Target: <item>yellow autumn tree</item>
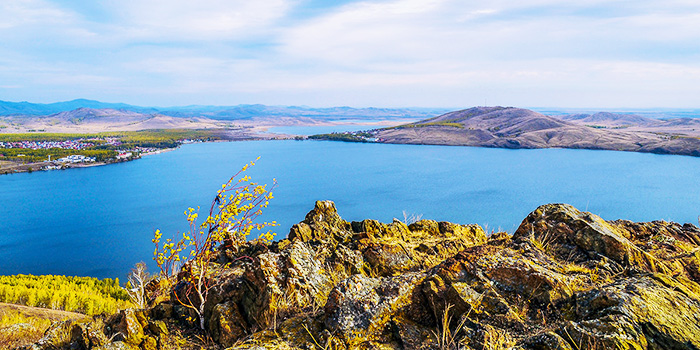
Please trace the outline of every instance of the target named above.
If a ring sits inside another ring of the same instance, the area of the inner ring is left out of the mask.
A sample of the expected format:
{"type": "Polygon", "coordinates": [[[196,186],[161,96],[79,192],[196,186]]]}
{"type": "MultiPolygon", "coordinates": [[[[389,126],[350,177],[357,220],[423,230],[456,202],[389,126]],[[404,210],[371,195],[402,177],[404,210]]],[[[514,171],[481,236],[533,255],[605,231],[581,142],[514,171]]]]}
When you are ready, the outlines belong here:
{"type": "MultiPolygon", "coordinates": [[[[167,239],[161,243],[162,234],[159,230],[155,231],[153,242],[155,244],[154,257],[164,279],[173,282],[176,274],[182,270],[180,282],[187,284],[184,293],[174,293],[177,302],[195,311],[199,319],[200,328],[204,329],[204,307],[209,291],[214,285],[214,277],[227,266],[214,263],[218,247],[223,246],[235,250],[247,241],[253,230],[261,232],[256,239],[271,242],[275,235],[270,231],[263,232],[264,228],[277,225],[275,221],[257,223],[256,219],[268,205],[273,196],[271,190],[267,186],[252,182],[250,176],[244,174],[250,166],[254,166],[255,162],[250,162],[221,186],[212,202],[207,217],[199,224],[199,209],[189,208],[184,212],[190,229],[183,233],[181,239],[167,239]]],[[[273,188],[277,182],[273,179],[273,188]]]]}

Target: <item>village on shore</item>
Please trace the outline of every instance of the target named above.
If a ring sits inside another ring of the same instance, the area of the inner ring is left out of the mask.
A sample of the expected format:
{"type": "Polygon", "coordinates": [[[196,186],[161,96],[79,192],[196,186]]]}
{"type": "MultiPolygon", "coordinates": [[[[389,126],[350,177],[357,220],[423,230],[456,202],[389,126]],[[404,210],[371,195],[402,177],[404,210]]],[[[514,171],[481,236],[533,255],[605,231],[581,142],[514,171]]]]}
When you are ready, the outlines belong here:
{"type": "MultiPolygon", "coordinates": [[[[119,138],[105,138],[100,140],[99,144],[110,146],[112,152],[110,158],[91,156],[84,150],[95,148],[96,144],[94,139],[79,138],[59,141],[33,141],[25,140],[12,142],[0,141],[0,174],[6,174],[37,171],[38,170],[59,170],[72,168],[96,166],[139,159],[144,155],[156,154],[174,148],[170,147],[158,147],[136,146],[122,142],[119,138]],[[43,160],[24,160],[37,157],[30,157],[29,153],[35,150],[57,150],[57,153],[63,153],[67,150],[75,151],[67,155],[56,157],[52,154],[47,154],[43,160]],[[10,150],[17,150],[27,149],[27,154],[14,152],[13,160],[7,160],[6,153],[10,150]]],[[[176,147],[182,144],[198,142],[203,140],[183,139],[177,141],[176,147]]]]}

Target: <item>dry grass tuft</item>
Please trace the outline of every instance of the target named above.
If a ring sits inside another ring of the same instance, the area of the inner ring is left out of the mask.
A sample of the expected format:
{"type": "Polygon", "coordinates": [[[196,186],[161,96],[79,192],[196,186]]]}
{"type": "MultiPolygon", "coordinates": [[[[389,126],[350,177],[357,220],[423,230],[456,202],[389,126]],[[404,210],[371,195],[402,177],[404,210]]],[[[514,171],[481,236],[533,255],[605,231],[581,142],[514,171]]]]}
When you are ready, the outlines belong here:
{"type": "Polygon", "coordinates": [[[21,312],[10,308],[0,308],[0,348],[5,349],[10,349],[31,344],[39,340],[51,324],[51,320],[44,318],[28,316],[21,312]]]}

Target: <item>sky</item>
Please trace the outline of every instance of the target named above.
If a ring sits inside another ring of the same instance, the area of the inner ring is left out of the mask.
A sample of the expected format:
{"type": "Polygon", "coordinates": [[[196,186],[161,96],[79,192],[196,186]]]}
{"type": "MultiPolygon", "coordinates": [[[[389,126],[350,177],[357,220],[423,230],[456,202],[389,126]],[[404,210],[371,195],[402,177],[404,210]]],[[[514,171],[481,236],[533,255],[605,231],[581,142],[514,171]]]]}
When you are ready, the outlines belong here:
{"type": "Polygon", "coordinates": [[[247,104],[373,107],[432,107],[463,108],[479,105],[591,108],[700,108],[700,0],[580,0],[576,1],[544,0],[501,1],[443,0],[334,1],[308,0],[8,0],[0,2],[0,100],[46,103],[83,98],[148,106],[217,105],[247,104]]]}

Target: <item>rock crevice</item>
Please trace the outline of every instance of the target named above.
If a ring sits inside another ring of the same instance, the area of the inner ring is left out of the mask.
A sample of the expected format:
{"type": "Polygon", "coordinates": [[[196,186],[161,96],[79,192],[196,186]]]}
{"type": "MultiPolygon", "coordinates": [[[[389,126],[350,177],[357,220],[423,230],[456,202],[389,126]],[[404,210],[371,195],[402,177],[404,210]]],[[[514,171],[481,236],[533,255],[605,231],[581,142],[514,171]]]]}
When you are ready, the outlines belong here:
{"type": "MultiPolygon", "coordinates": [[[[215,279],[205,309],[205,325],[210,347],[236,349],[533,349],[700,349],[700,231],[696,226],[658,221],[643,223],[605,220],[565,204],[545,204],[528,215],[513,235],[501,232],[487,236],[480,226],[421,220],[408,225],[397,220],[387,224],[372,220],[348,223],[339,216],[332,201],[319,201],[302,222],[293,226],[287,238],[268,245],[253,241],[234,251],[221,249],[217,263],[230,265],[215,279]]],[[[196,328],[187,309],[171,301],[163,301],[147,310],[127,310],[99,322],[55,325],[33,349],[167,349],[172,331],[196,328]]]]}

